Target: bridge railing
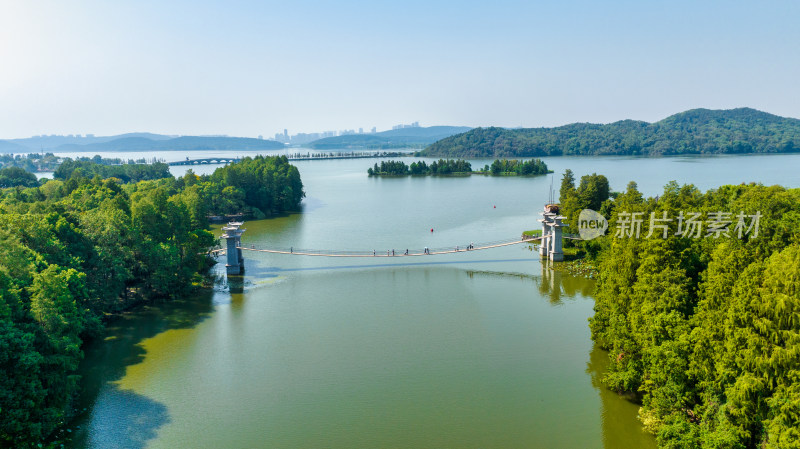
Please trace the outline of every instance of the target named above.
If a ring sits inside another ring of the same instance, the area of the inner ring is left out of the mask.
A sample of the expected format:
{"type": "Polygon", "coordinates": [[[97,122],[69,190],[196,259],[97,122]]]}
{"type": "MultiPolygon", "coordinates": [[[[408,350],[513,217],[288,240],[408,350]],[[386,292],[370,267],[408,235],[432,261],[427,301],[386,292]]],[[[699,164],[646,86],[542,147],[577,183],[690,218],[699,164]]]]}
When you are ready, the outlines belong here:
{"type": "Polygon", "coordinates": [[[266,250],[265,246],[253,244],[249,245],[242,245],[241,249],[248,250],[276,252],[282,253],[327,256],[395,256],[410,255],[419,255],[426,254],[426,248],[428,254],[463,252],[474,250],[485,249],[537,240],[533,237],[531,238],[522,240],[518,238],[477,243],[467,242],[458,245],[442,247],[431,247],[425,248],[413,247],[377,248],[366,250],[331,250],[315,249],[295,247],[270,247],[266,250]]]}

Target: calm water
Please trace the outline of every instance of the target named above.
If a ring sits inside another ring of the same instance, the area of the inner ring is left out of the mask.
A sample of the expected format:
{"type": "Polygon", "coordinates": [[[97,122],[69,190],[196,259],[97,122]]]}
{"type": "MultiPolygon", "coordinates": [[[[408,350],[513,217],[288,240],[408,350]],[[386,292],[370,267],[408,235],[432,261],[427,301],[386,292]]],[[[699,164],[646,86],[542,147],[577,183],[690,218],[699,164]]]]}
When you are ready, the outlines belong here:
{"type": "MultiPolygon", "coordinates": [[[[555,173],[554,187],[558,190],[561,175],[566,168],[574,171],[578,179],[583,175],[594,173],[605,174],[609,179],[614,190],[623,191],[629,181],[637,182],[641,191],[648,195],[658,195],[668,181],[675,180],[681,183],[692,183],[704,190],[724,184],[736,184],[754,182],[770,185],[777,184],[789,187],[800,187],[800,154],[778,155],[696,156],[657,158],[633,157],[555,157],[543,159],[555,173]]],[[[253,156],[259,154],[278,155],[299,152],[321,152],[300,148],[293,148],[283,151],[264,152],[246,151],[205,151],[183,152],[170,151],[154,152],[100,152],[101,156],[106,158],[137,159],[141,158],[171,161],[212,157],[253,156]]],[[[350,169],[366,171],[377,160],[356,160],[344,165],[350,169]]],[[[211,173],[218,165],[190,167],[197,173],[211,173]]],[[[93,156],[97,153],[74,152],[70,153],[55,153],[59,156],[72,157],[93,156]]],[[[493,159],[470,159],[475,169],[491,163],[493,159]]],[[[174,175],[183,175],[189,167],[176,166],[170,168],[174,175]]],[[[294,163],[303,169],[314,169],[302,161],[294,163]]],[[[37,173],[39,177],[52,177],[52,173],[37,173]]],[[[409,163],[420,158],[404,159],[409,163]]],[[[334,161],[323,161],[327,164],[334,161]]]]}
{"type": "MultiPolygon", "coordinates": [[[[636,406],[599,386],[607,355],[592,346],[586,319],[592,314],[593,282],[553,271],[522,245],[460,254],[392,259],[333,259],[246,252],[245,282],[181,301],[150,307],[112,323],[107,338],[88,347],[83,369],[85,392],[75,447],[106,448],[461,447],[654,447],[654,440],[639,429],[636,406]]],[[[370,179],[365,175],[370,159],[298,163],[308,194],[303,213],[245,224],[244,245],[337,249],[396,249],[450,246],[511,238],[537,226],[537,213],[548,195],[552,177],[524,178],[436,178],[370,179]]],[[[641,159],[621,158],[548,158],[547,163],[559,173],[569,167],[578,174],[605,173],[616,190],[635,179],[646,194],[657,194],[667,180],[691,181],[704,189],[724,183],[759,182],[798,186],[797,169],[800,155],[726,158],[641,159]]],[[[186,167],[173,167],[181,175],[186,167]]]]}

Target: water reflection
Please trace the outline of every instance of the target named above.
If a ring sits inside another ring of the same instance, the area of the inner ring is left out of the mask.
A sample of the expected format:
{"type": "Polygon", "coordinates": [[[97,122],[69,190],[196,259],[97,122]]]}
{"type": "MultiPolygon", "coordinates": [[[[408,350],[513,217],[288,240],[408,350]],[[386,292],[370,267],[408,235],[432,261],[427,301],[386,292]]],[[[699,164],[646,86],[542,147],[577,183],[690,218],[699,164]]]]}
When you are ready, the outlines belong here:
{"type": "Polygon", "coordinates": [[[585,296],[590,296],[594,294],[595,281],[581,277],[571,275],[563,271],[563,267],[562,262],[552,262],[548,260],[541,260],[541,281],[539,284],[539,290],[541,294],[549,297],[551,303],[556,305],[562,303],[562,295],[570,298],[574,298],[578,295],[585,296]]]}
{"type": "Polygon", "coordinates": [[[84,359],[79,370],[82,375],[81,384],[81,394],[78,400],[78,408],[88,412],[74,420],[73,447],[122,448],[143,448],[157,436],[158,429],[172,421],[167,407],[158,401],[120,387],[118,383],[126,374],[129,367],[143,362],[146,355],[142,342],[166,331],[180,329],[191,329],[211,315],[214,291],[203,290],[191,298],[160,303],[138,310],[134,313],[124,315],[109,322],[106,327],[107,339],[98,339],[86,345],[84,359]],[[103,419],[92,419],[101,415],[103,419]]]}
{"type": "Polygon", "coordinates": [[[158,429],[162,426],[169,423],[170,419],[167,407],[163,404],[129,390],[123,390],[113,384],[109,384],[102,392],[97,404],[92,413],[102,415],[103,419],[92,423],[90,429],[82,437],[87,440],[80,443],[91,447],[117,449],[142,449],[148,446],[148,441],[156,438],[158,429]]]}
{"type": "Polygon", "coordinates": [[[244,276],[240,275],[228,275],[226,279],[226,283],[228,290],[231,294],[240,294],[244,293],[245,281],[244,276]]]}
{"type": "MultiPolygon", "coordinates": [[[[510,277],[530,280],[536,283],[540,294],[548,298],[551,304],[560,305],[563,301],[562,297],[573,299],[580,297],[589,297],[594,293],[595,281],[586,278],[575,276],[563,271],[556,263],[541,259],[541,276],[523,273],[477,270],[467,270],[468,276],[472,277],[476,275],[510,277]]],[[[519,261],[533,261],[539,259],[523,259],[519,261]]]]}
{"type": "Polygon", "coordinates": [[[605,387],[602,382],[602,376],[606,372],[609,361],[607,352],[595,344],[589,354],[589,360],[586,366],[586,373],[590,375],[592,385],[600,393],[603,443],[603,447],[610,448],[621,442],[626,442],[627,447],[646,448],[650,447],[655,448],[656,444],[654,436],[645,432],[640,425],[632,425],[632,418],[638,415],[639,405],[619,395],[605,387]]]}

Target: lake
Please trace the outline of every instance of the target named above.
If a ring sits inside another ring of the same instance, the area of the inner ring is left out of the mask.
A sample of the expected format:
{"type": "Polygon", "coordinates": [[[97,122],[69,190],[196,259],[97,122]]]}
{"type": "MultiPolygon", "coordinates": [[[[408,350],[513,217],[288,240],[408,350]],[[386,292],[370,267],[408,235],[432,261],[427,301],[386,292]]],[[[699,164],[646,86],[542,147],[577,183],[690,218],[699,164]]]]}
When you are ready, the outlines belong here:
{"type": "MultiPolygon", "coordinates": [[[[637,406],[600,386],[608,356],[591,343],[587,320],[592,315],[594,282],[554,270],[525,244],[488,250],[408,258],[325,258],[246,252],[243,281],[225,283],[223,274],[218,287],[190,298],[146,307],[109,324],[107,338],[89,344],[81,370],[85,390],[79,406],[86,409],[73,426],[74,447],[115,448],[466,447],[573,447],[580,448],[655,447],[654,439],[642,431],[636,418],[637,406]]],[[[243,246],[385,251],[461,245],[514,238],[525,230],[538,228],[538,215],[552,188],[558,191],[561,172],[570,167],[578,177],[593,172],[605,174],[616,191],[633,179],[646,195],[657,195],[667,181],[692,182],[704,190],[725,183],[758,182],[798,187],[799,154],[701,158],[545,158],[555,177],[368,178],[365,171],[376,161],[367,159],[296,162],[308,193],[301,213],[245,223],[243,246]]],[[[194,167],[198,173],[213,171],[213,166],[194,167]]],[[[170,167],[177,176],[189,167],[170,167]]],[[[492,161],[474,160],[473,168],[492,161]]]]}

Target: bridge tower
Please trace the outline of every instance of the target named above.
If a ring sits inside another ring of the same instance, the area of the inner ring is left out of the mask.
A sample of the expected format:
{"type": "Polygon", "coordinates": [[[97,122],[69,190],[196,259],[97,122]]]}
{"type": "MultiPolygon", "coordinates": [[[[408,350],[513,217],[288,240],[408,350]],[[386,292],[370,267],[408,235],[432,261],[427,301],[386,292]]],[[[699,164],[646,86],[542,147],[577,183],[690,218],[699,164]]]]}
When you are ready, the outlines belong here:
{"type": "Polygon", "coordinates": [[[537,220],[542,222],[542,236],[539,251],[541,257],[546,259],[548,258],[552,261],[563,261],[562,238],[562,231],[563,225],[562,220],[567,218],[559,215],[559,204],[548,204],[544,206],[544,210],[540,213],[544,218],[537,220]]]}
{"type": "Polygon", "coordinates": [[[551,235],[549,253],[549,259],[552,261],[563,261],[562,238],[562,229],[563,227],[562,220],[567,218],[559,215],[551,218],[553,220],[549,226],[551,229],[551,235]]]}
{"type": "Polygon", "coordinates": [[[228,275],[241,275],[244,271],[244,262],[241,248],[241,236],[245,229],[241,228],[243,222],[229,222],[226,226],[222,228],[225,232],[221,237],[225,239],[227,244],[226,249],[226,254],[227,258],[226,269],[228,275]]]}
{"type": "Polygon", "coordinates": [[[544,217],[538,220],[542,223],[542,228],[541,239],[539,247],[539,253],[542,258],[547,258],[548,254],[550,238],[550,234],[551,230],[550,225],[553,216],[557,215],[548,208],[552,205],[546,205],[543,212],[539,213],[544,217]]]}

